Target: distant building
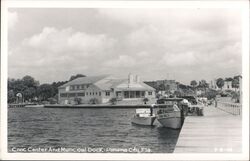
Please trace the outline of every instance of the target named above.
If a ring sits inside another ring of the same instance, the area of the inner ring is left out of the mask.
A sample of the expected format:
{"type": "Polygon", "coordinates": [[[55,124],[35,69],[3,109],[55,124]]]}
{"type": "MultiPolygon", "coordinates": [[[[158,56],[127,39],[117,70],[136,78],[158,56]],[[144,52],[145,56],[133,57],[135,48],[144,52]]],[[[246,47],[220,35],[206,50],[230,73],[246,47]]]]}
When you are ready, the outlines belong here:
{"type": "Polygon", "coordinates": [[[107,103],[112,98],[117,98],[117,100],[130,100],[141,99],[146,97],[150,99],[151,98],[155,98],[155,89],[140,81],[140,76],[134,76],[130,74],[127,79],[118,79],[112,76],[106,75],[99,76],[81,77],[71,81],[59,87],[59,104],[76,104],[75,99],[80,97],[81,103],[85,104],[89,103],[91,99],[96,99],[100,103],[107,103]]]}
{"type": "Polygon", "coordinates": [[[231,80],[224,80],[224,84],[222,88],[219,88],[216,83],[217,80],[215,79],[211,81],[209,85],[209,88],[216,90],[224,90],[222,91],[229,90],[234,90],[238,91],[240,89],[238,88],[234,88],[232,84],[233,81],[231,80]]]}
{"type": "Polygon", "coordinates": [[[224,81],[224,87],[223,85],[222,90],[234,90],[236,89],[232,87],[232,81],[224,81]]]}

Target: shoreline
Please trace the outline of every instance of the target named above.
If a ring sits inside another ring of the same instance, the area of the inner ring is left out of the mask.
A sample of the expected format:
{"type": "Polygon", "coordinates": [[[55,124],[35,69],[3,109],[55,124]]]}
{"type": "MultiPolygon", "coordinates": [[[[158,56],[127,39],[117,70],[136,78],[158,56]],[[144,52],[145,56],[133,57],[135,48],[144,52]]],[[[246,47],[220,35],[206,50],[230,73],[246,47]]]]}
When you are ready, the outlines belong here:
{"type": "Polygon", "coordinates": [[[126,104],[122,105],[106,105],[100,104],[102,105],[96,104],[98,105],[44,105],[44,108],[150,108],[151,105],[150,104],[140,105],[126,105],[128,104],[124,105],[126,104]]]}

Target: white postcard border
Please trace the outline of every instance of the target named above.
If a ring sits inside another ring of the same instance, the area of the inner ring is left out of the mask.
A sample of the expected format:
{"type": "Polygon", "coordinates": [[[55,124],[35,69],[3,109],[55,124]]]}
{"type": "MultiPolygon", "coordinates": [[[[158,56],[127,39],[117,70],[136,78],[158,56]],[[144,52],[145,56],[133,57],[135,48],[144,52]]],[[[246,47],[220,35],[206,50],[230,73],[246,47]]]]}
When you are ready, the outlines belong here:
{"type": "Polygon", "coordinates": [[[249,115],[249,90],[249,20],[249,1],[180,1],[175,2],[173,1],[65,1],[11,1],[3,1],[1,13],[2,13],[1,22],[2,26],[1,31],[1,42],[2,46],[1,51],[1,121],[1,159],[23,160],[21,159],[30,160],[73,160],[137,160],[191,160],[246,160],[249,156],[249,115]],[[122,153],[116,154],[84,153],[41,153],[8,153],[7,148],[7,77],[8,64],[7,66],[8,48],[7,31],[8,27],[7,16],[8,8],[24,8],[22,7],[31,8],[194,8],[198,7],[203,8],[233,8],[242,10],[242,65],[243,87],[243,101],[242,130],[243,135],[242,138],[243,149],[242,153],[219,153],[221,154],[213,153],[198,153],[180,154],[170,153],[164,154],[160,153],[146,154],[126,154],[122,153]]]}

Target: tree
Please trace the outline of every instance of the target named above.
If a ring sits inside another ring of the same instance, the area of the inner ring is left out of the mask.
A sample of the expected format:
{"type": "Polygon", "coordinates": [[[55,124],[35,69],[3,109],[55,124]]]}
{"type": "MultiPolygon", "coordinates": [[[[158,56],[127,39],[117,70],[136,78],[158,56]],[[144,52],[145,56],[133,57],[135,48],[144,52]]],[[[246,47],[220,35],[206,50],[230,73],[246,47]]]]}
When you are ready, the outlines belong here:
{"type": "Polygon", "coordinates": [[[68,82],[69,81],[59,81],[57,82],[53,82],[51,85],[53,89],[53,93],[54,91],[53,95],[54,97],[57,93],[58,95],[58,87],[59,87],[64,84],[68,82]]]}
{"type": "Polygon", "coordinates": [[[160,84],[158,88],[159,88],[160,91],[165,91],[165,85],[164,84],[160,84]]]}
{"type": "Polygon", "coordinates": [[[27,75],[23,77],[22,80],[25,86],[30,87],[37,87],[39,84],[39,82],[37,81],[32,77],[28,75],[27,75]]]}
{"type": "Polygon", "coordinates": [[[207,80],[202,80],[199,82],[199,86],[203,88],[208,88],[209,85],[208,84],[206,81],[207,80]]]}
{"type": "Polygon", "coordinates": [[[37,92],[36,94],[36,88],[32,87],[29,87],[27,88],[22,92],[25,99],[26,100],[32,101],[30,100],[32,99],[36,96],[37,92]]]}
{"type": "Polygon", "coordinates": [[[190,83],[190,84],[193,88],[197,86],[197,82],[194,80],[193,79],[190,83]]]}
{"type": "Polygon", "coordinates": [[[9,90],[8,93],[8,103],[12,103],[15,102],[16,98],[15,94],[13,90],[9,90]]]}
{"type": "Polygon", "coordinates": [[[224,81],[233,81],[233,78],[229,77],[224,79],[226,80],[224,81]]]}
{"type": "Polygon", "coordinates": [[[39,96],[41,100],[45,101],[49,100],[47,99],[50,98],[54,96],[54,90],[52,86],[53,85],[47,84],[43,84],[39,86],[38,89],[38,96],[39,96]]]}
{"type": "Polygon", "coordinates": [[[78,74],[71,76],[69,80],[70,81],[71,81],[77,78],[82,77],[86,77],[86,75],[81,74],[78,74]]]}
{"type": "Polygon", "coordinates": [[[224,85],[224,80],[222,78],[218,78],[220,79],[217,79],[216,84],[221,90],[224,85]]]}
{"type": "MultiPolygon", "coordinates": [[[[25,100],[31,100],[37,96],[37,87],[39,86],[39,82],[34,79],[33,77],[27,75],[20,79],[12,79],[8,78],[8,93],[11,93],[11,91],[14,95],[16,97],[15,95],[18,93],[22,93],[25,100]]],[[[8,101],[13,102],[14,100],[14,99],[10,97],[13,96],[12,94],[8,94],[8,95],[10,98],[10,99],[8,98],[8,101]]]]}
{"type": "Polygon", "coordinates": [[[178,87],[178,88],[184,90],[182,89],[187,89],[188,87],[187,86],[183,84],[179,84],[178,87]]]}

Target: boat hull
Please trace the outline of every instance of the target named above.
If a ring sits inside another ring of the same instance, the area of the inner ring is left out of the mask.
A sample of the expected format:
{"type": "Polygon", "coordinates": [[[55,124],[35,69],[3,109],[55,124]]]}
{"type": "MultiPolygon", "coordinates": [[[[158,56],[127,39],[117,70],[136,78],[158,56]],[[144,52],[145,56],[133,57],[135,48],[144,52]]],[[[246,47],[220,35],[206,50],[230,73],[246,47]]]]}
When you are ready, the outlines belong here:
{"type": "Polygon", "coordinates": [[[143,117],[134,116],[131,121],[133,124],[142,125],[149,126],[153,126],[154,124],[154,122],[156,118],[155,116],[143,117]]]}
{"type": "Polygon", "coordinates": [[[166,113],[158,115],[157,118],[157,119],[163,127],[166,127],[174,129],[180,129],[182,125],[182,121],[181,114],[179,111],[177,111],[170,113],[166,113]]]}

